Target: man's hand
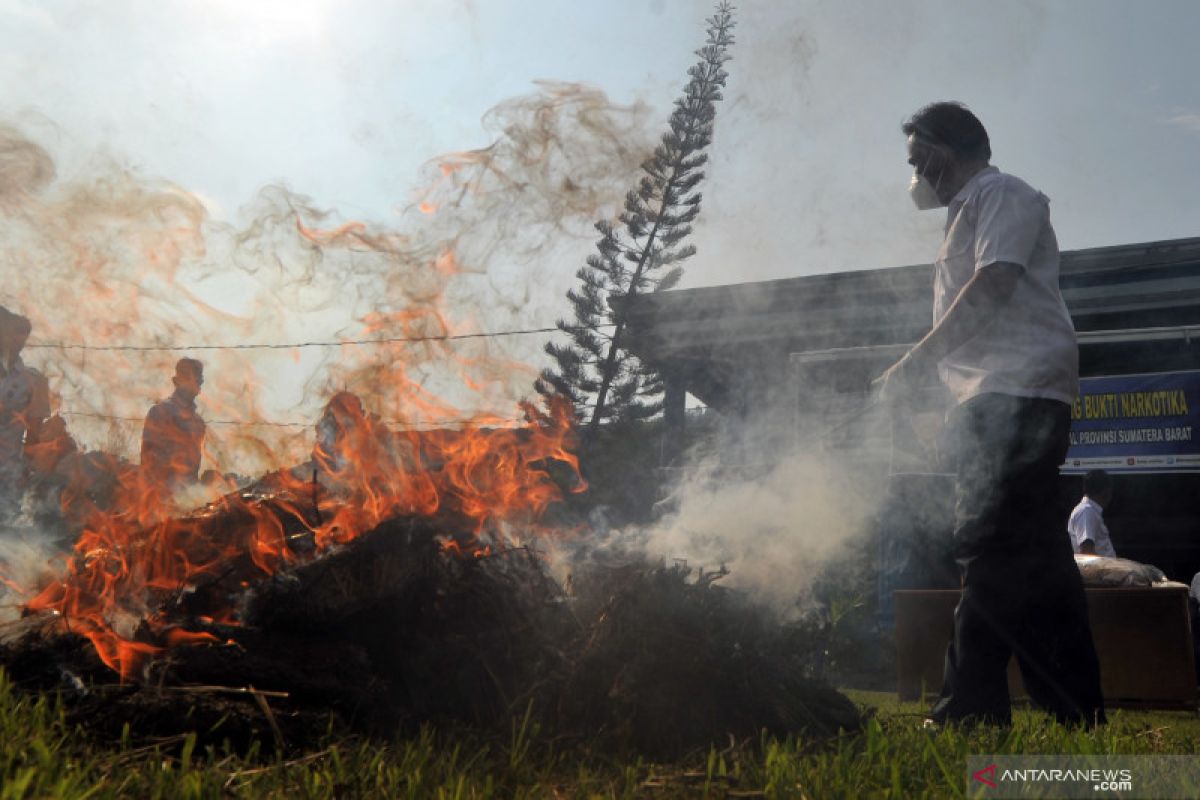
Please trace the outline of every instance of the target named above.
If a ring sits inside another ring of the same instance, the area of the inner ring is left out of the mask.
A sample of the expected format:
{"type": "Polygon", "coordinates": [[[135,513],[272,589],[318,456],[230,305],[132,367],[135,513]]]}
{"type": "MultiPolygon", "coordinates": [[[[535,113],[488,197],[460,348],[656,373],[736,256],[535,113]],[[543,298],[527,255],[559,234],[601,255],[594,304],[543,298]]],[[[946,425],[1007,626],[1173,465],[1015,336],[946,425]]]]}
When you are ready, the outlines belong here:
{"type": "Polygon", "coordinates": [[[889,405],[895,405],[911,396],[918,386],[924,366],[912,350],[872,381],[871,390],[877,394],[882,402],[889,405]]]}

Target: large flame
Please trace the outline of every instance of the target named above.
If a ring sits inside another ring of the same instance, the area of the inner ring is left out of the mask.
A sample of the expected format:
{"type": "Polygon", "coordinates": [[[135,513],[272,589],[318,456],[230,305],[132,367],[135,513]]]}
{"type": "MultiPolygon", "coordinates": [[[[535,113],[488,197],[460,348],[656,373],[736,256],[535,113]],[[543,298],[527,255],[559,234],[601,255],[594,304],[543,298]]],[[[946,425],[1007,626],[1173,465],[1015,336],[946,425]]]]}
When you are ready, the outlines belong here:
{"type": "MultiPolygon", "coordinates": [[[[282,470],[266,477],[255,493],[230,492],[197,512],[173,518],[169,495],[137,468],[123,470],[114,513],[93,508],[65,575],[36,595],[27,608],[58,613],[64,626],[91,639],[102,660],[126,679],[133,678],[146,657],[174,644],[218,640],[212,634],[186,631],[163,613],[171,598],[234,571],[244,578],[265,578],[298,559],[315,557],[351,541],[386,520],[402,516],[425,517],[436,523],[447,506],[443,544],[457,553],[479,553],[495,545],[516,544],[512,530],[535,532],[538,517],[560,492],[544,468],[549,460],[565,462],[578,474],[578,463],[570,451],[574,415],[568,405],[555,405],[546,416],[529,407],[530,420],[521,427],[497,428],[473,425],[457,430],[395,431],[366,412],[353,394],[335,395],[326,410],[311,463],[300,469],[282,470]],[[301,551],[289,543],[301,534],[310,537],[311,547],[301,551]]],[[[237,625],[232,602],[211,612],[214,621],[237,625]]]]}
{"type": "MultiPolygon", "coordinates": [[[[148,656],[177,643],[213,637],[183,628],[172,603],[235,575],[249,584],[299,560],[319,557],[393,517],[411,514],[445,526],[444,547],[470,556],[530,532],[559,491],[545,469],[550,460],[577,466],[570,452],[573,418],[565,405],[545,413],[519,405],[538,370],[504,348],[514,340],[456,339],[482,330],[542,326],[556,310],[530,308],[528,290],[548,273],[536,260],[574,235],[589,236],[592,220],[615,213],[650,145],[644,108],[613,106],[598,90],[567,84],[545,84],[537,93],[502,104],[484,120],[497,134],[490,146],[433,160],[431,184],[393,224],[348,221],[284,186],[267,186],[229,221],[212,218],[210,202],[182,188],[100,159],[94,173],[58,178],[53,156],[15,128],[0,126],[0,302],[30,317],[34,330],[25,357],[48,377],[56,419],[53,435],[29,448],[26,459],[37,471],[53,474],[67,527],[80,531],[65,571],[50,583],[3,578],[14,593],[35,587],[26,608],[57,613],[63,626],[90,638],[105,663],[132,679],[148,656]],[[195,355],[206,365],[200,408],[208,424],[200,487],[183,494],[154,480],[133,464],[145,409],[167,392],[175,359],[195,355]],[[266,474],[247,493],[243,476],[266,474]]],[[[204,613],[215,622],[237,624],[233,603],[209,603],[204,613]]]]}

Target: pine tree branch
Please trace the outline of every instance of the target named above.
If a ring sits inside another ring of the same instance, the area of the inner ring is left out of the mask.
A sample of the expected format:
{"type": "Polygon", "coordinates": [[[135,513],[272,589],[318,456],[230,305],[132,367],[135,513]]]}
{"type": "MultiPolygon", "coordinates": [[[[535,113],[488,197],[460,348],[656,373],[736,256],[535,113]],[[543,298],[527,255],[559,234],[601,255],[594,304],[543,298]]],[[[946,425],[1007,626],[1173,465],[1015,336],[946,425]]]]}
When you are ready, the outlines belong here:
{"type": "Polygon", "coordinates": [[[628,352],[625,342],[628,336],[627,309],[639,294],[672,288],[683,274],[678,263],[695,254],[694,246],[681,244],[690,234],[700,206],[700,193],[694,190],[705,177],[701,169],[708,161],[704,151],[712,141],[715,106],[727,78],[728,48],[732,45],[733,7],[723,0],[707,20],[705,44],[694,52],[700,59],[687,69],[688,81],[668,116],[668,126],[651,156],[641,164],[642,176],[626,197],[617,219],[624,231],[619,232],[612,223],[601,219],[595,226],[600,235],[596,250],[577,273],[581,284],[567,293],[577,325],[560,322],[558,327],[571,338],[569,343],[546,348],[559,368],[546,370],[536,384],[542,395],[563,385],[581,420],[591,408],[584,435],[594,434],[602,421],[613,419],[641,419],[661,411],[662,377],[628,352]],[[612,324],[612,333],[596,331],[602,318],[612,324]],[[609,298],[623,294],[623,304],[614,308],[609,298]]]}

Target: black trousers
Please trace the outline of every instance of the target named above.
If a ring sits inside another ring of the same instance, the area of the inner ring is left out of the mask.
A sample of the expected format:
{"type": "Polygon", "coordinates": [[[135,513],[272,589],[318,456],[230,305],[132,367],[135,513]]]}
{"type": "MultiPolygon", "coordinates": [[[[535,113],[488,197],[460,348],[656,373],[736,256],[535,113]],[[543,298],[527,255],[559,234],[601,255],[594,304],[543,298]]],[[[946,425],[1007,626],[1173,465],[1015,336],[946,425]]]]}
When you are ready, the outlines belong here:
{"type": "Polygon", "coordinates": [[[1006,725],[1011,721],[1006,665],[1015,654],[1030,698],[1065,723],[1092,724],[1105,721],[1099,671],[1082,584],[1058,502],[1058,469],[1067,452],[1070,412],[1065,402],[984,393],[955,408],[950,423],[955,442],[955,555],[963,581],[963,595],[955,612],[954,638],[947,651],[942,692],[932,711],[933,719],[944,722],[971,718],[1006,725]]]}

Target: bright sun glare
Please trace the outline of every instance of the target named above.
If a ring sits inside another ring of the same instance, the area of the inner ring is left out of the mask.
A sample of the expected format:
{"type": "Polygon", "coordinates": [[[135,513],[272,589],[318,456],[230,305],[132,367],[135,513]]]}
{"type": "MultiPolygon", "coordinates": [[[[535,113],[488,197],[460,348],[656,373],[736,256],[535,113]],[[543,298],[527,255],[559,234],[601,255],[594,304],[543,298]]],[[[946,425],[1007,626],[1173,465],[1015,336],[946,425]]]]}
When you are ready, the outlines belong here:
{"type": "Polygon", "coordinates": [[[262,45],[300,41],[309,43],[322,37],[330,5],[327,0],[233,0],[193,0],[193,13],[223,29],[233,29],[262,45]]]}

